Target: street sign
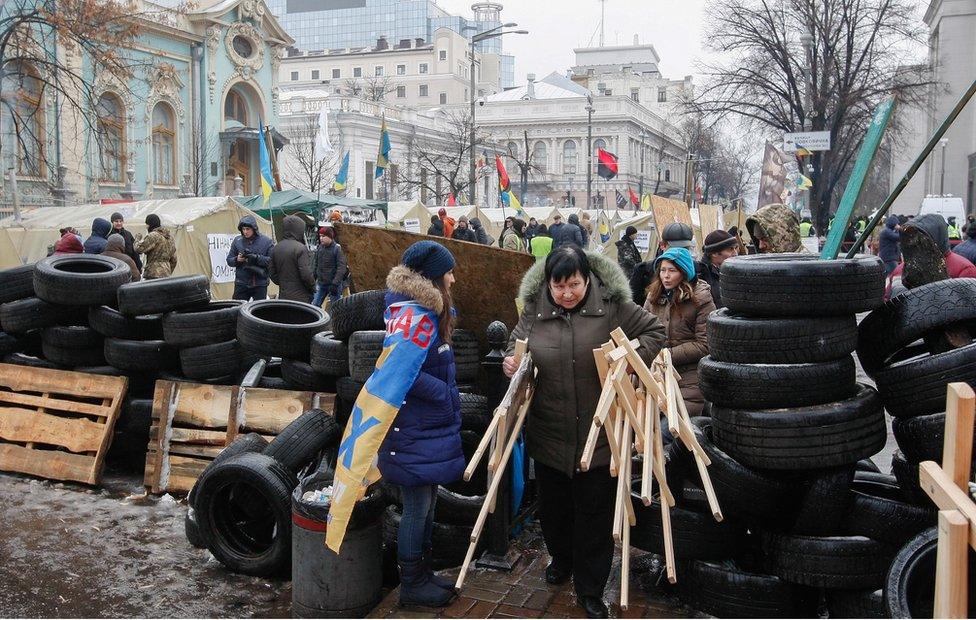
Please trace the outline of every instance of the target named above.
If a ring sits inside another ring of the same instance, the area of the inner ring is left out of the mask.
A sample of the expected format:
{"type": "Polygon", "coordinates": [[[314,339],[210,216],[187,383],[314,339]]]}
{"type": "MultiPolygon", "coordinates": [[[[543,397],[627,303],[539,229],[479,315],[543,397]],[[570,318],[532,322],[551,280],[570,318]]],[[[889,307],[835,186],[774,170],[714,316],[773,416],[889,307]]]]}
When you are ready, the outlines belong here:
{"type": "Polygon", "coordinates": [[[820,131],[816,132],[806,132],[788,133],[784,134],[784,152],[796,152],[799,147],[802,147],[809,151],[827,151],[831,150],[830,131],[820,131]]]}

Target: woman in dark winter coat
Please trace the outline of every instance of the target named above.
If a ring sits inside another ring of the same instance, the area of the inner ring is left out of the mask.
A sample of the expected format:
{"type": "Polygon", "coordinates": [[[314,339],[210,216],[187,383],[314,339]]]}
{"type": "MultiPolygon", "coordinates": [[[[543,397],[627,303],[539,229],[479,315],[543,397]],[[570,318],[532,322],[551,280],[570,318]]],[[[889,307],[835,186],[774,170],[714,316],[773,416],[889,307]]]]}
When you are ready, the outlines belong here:
{"type": "Polygon", "coordinates": [[[433,241],[421,241],[410,246],[403,255],[402,264],[393,268],[387,278],[388,325],[396,325],[403,313],[411,311],[408,303],[416,303],[436,312],[438,319],[436,329],[427,348],[427,355],[379,451],[378,466],[385,480],[399,487],[403,508],[398,534],[397,555],[401,573],[400,603],[442,607],[455,598],[454,583],[434,575],[430,567],[434,509],[438,486],[459,480],[466,465],[460,437],[460,405],[451,335],[454,321],[450,290],[453,283],[454,257],[445,247],[433,241]]]}
{"type": "Polygon", "coordinates": [[[601,599],[610,571],[614,546],[612,532],[616,480],[609,473],[610,451],[605,436],[600,436],[588,471],[580,472],[579,464],[602,388],[593,351],[609,340],[612,330],[621,327],[629,339],[639,339],[638,354],[650,365],[664,343],[664,331],[655,318],[633,303],[627,279],[617,264],[605,256],[570,245],[553,250],[544,263],[536,263],[522,280],[518,298],[525,304],[517,327],[513,330],[503,368],[510,377],[517,368],[513,354],[516,339],[525,339],[537,370],[534,400],[527,418],[526,449],[535,462],[542,532],[552,561],[546,571],[546,582],[557,585],[573,577],[578,602],[588,617],[606,617],[607,609],[601,599]]]}
{"type": "Polygon", "coordinates": [[[432,214],[431,219],[431,224],[428,229],[427,234],[431,236],[435,236],[444,237],[445,235],[444,222],[437,216],[432,214]]]}
{"type": "Polygon", "coordinates": [[[635,241],[638,232],[635,226],[628,226],[625,231],[624,235],[616,244],[618,254],[617,259],[619,265],[628,279],[632,277],[635,266],[641,262],[641,256],[640,251],[637,247],[635,241]]]}
{"type": "Polygon", "coordinates": [[[84,243],[84,253],[91,254],[99,254],[103,252],[107,242],[107,238],[110,233],[112,226],[110,222],[102,218],[94,218],[92,225],[92,234],[84,243]]]}
{"type": "Polygon", "coordinates": [[[297,301],[308,303],[312,300],[315,288],[315,278],[312,268],[311,254],[304,240],[305,222],[294,214],[283,218],[283,240],[272,248],[269,266],[269,278],[279,286],[279,299],[297,301]]]}
{"type": "Polygon", "coordinates": [[[654,261],[655,276],[649,288],[644,308],[655,316],[664,327],[667,338],[666,346],[670,349],[675,370],[680,374],[679,387],[690,416],[700,415],[704,407],[704,400],[698,382],[698,362],[709,353],[706,330],[708,315],[716,309],[709,285],[696,275],[695,263],[689,251],[684,248],[669,248],[654,261]]]}

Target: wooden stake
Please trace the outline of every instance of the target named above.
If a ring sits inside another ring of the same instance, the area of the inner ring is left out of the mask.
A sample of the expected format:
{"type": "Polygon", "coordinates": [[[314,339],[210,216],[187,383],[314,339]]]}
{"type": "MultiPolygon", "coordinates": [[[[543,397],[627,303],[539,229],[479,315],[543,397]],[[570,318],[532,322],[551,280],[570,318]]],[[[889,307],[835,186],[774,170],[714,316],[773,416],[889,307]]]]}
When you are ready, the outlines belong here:
{"type": "Polygon", "coordinates": [[[642,403],[643,407],[645,439],[644,437],[641,490],[641,499],[645,506],[650,506],[652,501],[653,481],[654,440],[653,436],[655,421],[657,414],[656,402],[650,395],[645,393],[642,403]]]}
{"type": "MultiPolygon", "coordinates": [[[[630,530],[633,523],[625,523],[622,528],[621,545],[621,581],[620,606],[622,610],[627,610],[629,606],[629,585],[630,563],[630,530]]],[[[631,476],[631,462],[629,458],[624,464],[625,474],[624,478],[628,481],[627,486],[627,496],[625,499],[629,506],[631,501],[629,483],[631,476]]]]}
{"type": "Polygon", "coordinates": [[[499,422],[500,416],[500,412],[496,410],[484,434],[463,475],[465,482],[470,480],[482,457],[494,438],[494,434],[499,422]]]}
{"type": "Polygon", "coordinates": [[[967,383],[952,383],[948,385],[943,459],[942,468],[952,481],[967,493],[972,461],[974,417],[976,410],[976,394],[967,383]]]}
{"type": "Polygon", "coordinates": [[[968,614],[968,563],[969,547],[968,543],[970,523],[960,512],[953,510],[939,512],[938,521],[938,539],[936,573],[935,577],[936,587],[934,609],[934,618],[966,618],[968,614]]]}

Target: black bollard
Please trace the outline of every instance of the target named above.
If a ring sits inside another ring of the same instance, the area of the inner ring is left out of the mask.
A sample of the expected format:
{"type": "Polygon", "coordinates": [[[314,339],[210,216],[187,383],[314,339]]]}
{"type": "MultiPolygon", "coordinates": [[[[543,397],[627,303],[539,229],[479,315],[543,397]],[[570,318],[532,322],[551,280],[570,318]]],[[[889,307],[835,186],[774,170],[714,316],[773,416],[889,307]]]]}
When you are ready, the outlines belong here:
{"type": "MultiPolygon", "coordinates": [[[[509,536],[512,518],[511,511],[510,470],[506,468],[498,490],[495,512],[488,515],[484,533],[487,543],[487,549],[477,561],[475,566],[508,571],[512,570],[518,559],[518,555],[513,551],[509,553],[509,536]]],[[[487,339],[490,349],[482,363],[482,385],[489,412],[494,412],[507,391],[510,381],[505,375],[502,367],[509,336],[508,328],[500,321],[495,321],[487,327],[487,339]]]]}

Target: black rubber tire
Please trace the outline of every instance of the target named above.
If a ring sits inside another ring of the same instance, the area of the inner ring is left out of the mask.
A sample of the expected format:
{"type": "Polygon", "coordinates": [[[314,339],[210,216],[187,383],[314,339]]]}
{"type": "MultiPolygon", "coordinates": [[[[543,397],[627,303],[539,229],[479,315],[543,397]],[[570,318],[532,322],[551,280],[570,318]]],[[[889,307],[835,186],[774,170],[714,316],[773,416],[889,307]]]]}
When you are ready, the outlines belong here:
{"type": "Polygon", "coordinates": [[[53,345],[58,347],[75,349],[84,348],[101,347],[103,341],[103,337],[89,327],[85,326],[54,326],[43,329],[42,333],[42,343],[53,345]]]}
{"type": "Polygon", "coordinates": [[[851,590],[833,589],[825,591],[825,598],[829,618],[885,619],[889,617],[886,612],[884,602],[883,589],[851,590]]]}
{"type": "MultiPolygon", "coordinates": [[[[431,566],[435,571],[458,566],[463,562],[469,544],[472,530],[471,526],[447,524],[435,521],[433,525],[431,566]]],[[[397,537],[401,518],[401,511],[396,505],[389,505],[383,513],[383,533],[384,545],[387,552],[395,557],[397,537]]],[[[477,554],[485,547],[487,537],[481,535],[477,549],[477,554]]]]}
{"type": "Polygon", "coordinates": [[[205,306],[211,301],[209,277],[203,275],[194,275],[190,276],[178,276],[139,281],[118,287],[118,310],[126,316],[135,316],[159,314],[191,308],[205,306]]]}
{"type": "Polygon", "coordinates": [[[947,383],[960,382],[976,385],[976,341],[963,347],[934,355],[926,354],[890,365],[875,372],[873,377],[888,413],[895,417],[911,417],[943,412],[945,408],[947,383]]]}
{"type": "Polygon", "coordinates": [[[162,319],[161,315],[151,315],[132,317],[128,317],[107,306],[94,306],[89,309],[88,316],[88,323],[91,328],[105,337],[133,340],[163,340],[162,319]]]}
{"type": "Polygon", "coordinates": [[[36,296],[34,289],[33,274],[35,264],[30,264],[11,268],[0,271],[0,304],[36,296]]]}
{"type": "Polygon", "coordinates": [[[816,617],[817,607],[817,598],[811,590],[786,582],[775,576],[753,573],[740,568],[732,561],[715,561],[695,560],[679,566],[680,573],[677,584],[677,593],[683,602],[694,609],[719,618],[795,618],[816,617]]]}
{"type": "Polygon", "coordinates": [[[731,258],[722,265],[721,283],[723,303],[733,312],[753,316],[809,316],[814,308],[817,316],[845,316],[874,309],[882,303],[885,286],[884,265],[876,256],[859,255],[852,259],[822,260],[816,254],[787,254],[765,254],[745,255],[731,258]]]}
{"type": "Polygon", "coordinates": [[[122,471],[142,474],[145,470],[146,460],[152,422],[152,412],[153,402],[151,398],[147,399],[134,398],[130,396],[123,401],[120,411],[113,428],[112,440],[106,458],[107,462],[114,468],[122,471]]]}
{"type": "Polygon", "coordinates": [[[160,340],[150,341],[136,341],[112,338],[106,338],[104,345],[104,354],[106,362],[110,365],[124,371],[149,371],[170,370],[179,368],[180,362],[178,351],[160,340]]]}
{"type": "Polygon", "coordinates": [[[293,473],[297,473],[312,461],[321,450],[338,443],[343,431],[332,415],[320,409],[312,409],[303,413],[284,428],[268,445],[263,451],[264,454],[273,458],[293,473]]]}
{"type": "Polygon", "coordinates": [[[763,537],[763,548],[766,554],[767,564],[772,573],[789,582],[815,587],[853,589],[865,589],[882,587],[888,567],[896,552],[896,548],[881,542],[858,536],[815,537],[766,533],[763,537]]]}
{"type": "Polygon", "coordinates": [[[309,363],[300,361],[283,359],[281,363],[281,369],[282,377],[288,389],[302,391],[310,391],[334,393],[336,389],[336,378],[322,375],[316,372],[309,363]]]}
{"type": "Polygon", "coordinates": [[[184,518],[184,532],[188,543],[195,548],[206,548],[206,544],[201,535],[197,524],[193,508],[189,506],[184,518]]]}
{"type": "Polygon", "coordinates": [[[790,529],[791,534],[810,536],[832,536],[844,533],[841,528],[853,501],[851,490],[856,473],[855,467],[851,466],[819,471],[803,483],[803,493],[798,506],[796,519],[790,529]]]}
{"type": "Polygon", "coordinates": [[[487,406],[487,400],[485,396],[463,392],[459,392],[461,419],[461,427],[465,430],[469,430],[483,434],[486,430],[492,419],[492,413],[489,412],[487,406]]]}
{"type": "Polygon", "coordinates": [[[295,476],[272,458],[259,453],[242,453],[234,456],[206,470],[196,482],[195,511],[201,536],[216,559],[233,572],[255,576],[274,576],[287,575],[291,568],[291,491],[297,484],[295,476]],[[242,529],[241,523],[253,524],[247,532],[242,529]]]}
{"type": "Polygon", "coordinates": [[[481,359],[479,344],[477,336],[474,332],[462,329],[455,329],[452,335],[452,346],[456,367],[456,379],[458,383],[476,382],[480,371],[481,359]]]}
{"type": "Polygon", "coordinates": [[[937,514],[935,510],[902,502],[900,491],[897,486],[891,487],[879,484],[872,484],[855,478],[852,488],[853,501],[845,519],[843,530],[846,534],[863,536],[893,545],[900,548],[920,532],[936,524],[937,514]]]}
{"type": "Polygon", "coordinates": [[[437,492],[437,498],[435,506],[435,520],[442,523],[473,526],[484,503],[485,495],[468,496],[455,493],[443,486],[439,486],[437,492]]]}
{"type": "MultiPolygon", "coordinates": [[[[236,436],[232,442],[223,448],[205,468],[204,472],[222,462],[238,454],[249,453],[261,453],[268,445],[268,441],[258,433],[252,432],[236,436]]],[[[196,484],[193,485],[187,497],[188,505],[194,507],[196,484]]],[[[151,407],[152,401],[149,402],[151,407]]]]}
{"type": "Polygon", "coordinates": [[[351,406],[354,404],[365,383],[356,381],[348,377],[340,377],[336,379],[336,390],[337,398],[340,398],[351,406]]]}
{"type": "Polygon", "coordinates": [[[208,380],[235,375],[241,371],[242,351],[237,339],[224,342],[184,348],[179,352],[180,362],[180,367],[184,376],[190,379],[201,380],[208,380]]]}
{"type": "MultiPolygon", "coordinates": [[[[895,418],[892,422],[892,431],[899,448],[907,460],[916,462],[933,461],[941,464],[944,450],[945,418],[945,413],[939,413],[909,418],[895,418]]],[[[971,469],[971,480],[976,472],[976,459],[974,459],[971,469]]],[[[976,428],[973,435],[976,437],[976,428]]]]}
{"type": "Polygon", "coordinates": [[[6,355],[20,351],[26,347],[26,344],[23,338],[15,335],[0,331],[0,356],[6,355]]]}
{"type": "Polygon", "coordinates": [[[348,338],[349,372],[350,376],[353,380],[363,382],[367,381],[375,369],[375,365],[382,352],[386,332],[377,330],[355,332],[348,338]]]}
{"type": "Polygon", "coordinates": [[[63,347],[45,342],[42,345],[42,351],[45,358],[50,361],[61,366],[72,367],[77,367],[100,366],[105,364],[105,360],[102,346],[98,346],[90,348],[75,348],[63,347]]]}
{"type": "Polygon", "coordinates": [[[332,377],[341,377],[349,375],[349,354],[347,345],[342,341],[334,338],[331,332],[322,332],[313,336],[310,349],[310,365],[320,374],[332,377]]]}
{"type": "Polygon", "coordinates": [[[709,314],[707,329],[709,355],[716,361],[735,363],[766,364],[790,364],[824,362],[844,357],[853,352],[857,342],[857,323],[852,315],[835,317],[825,316],[794,318],[758,318],[735,315],[725,307],[709,314]]]}
{"type": "Polygon", "coordinates": [[[0,307],[0,324],[5,332],[16,335],[25,334],[30,331],[60,324],[74,324],[83,322],[79,309],[75,307],[49,303],[38,298],[33,297],[5,303],[0,307]]]}
{"type": "Polygon", "coordinates": [[[332,331],[335,339],[346,341],[353,333],[360,331],[381,330],[385,329],[384,313],[386,309],[384,290],[373,290],[353,294],[349,296],[340,298],[336,303],[330,306],[330,313],[332,320],[332,331]]]}
{"type": "Polygon", "coordinates": [[[932,501],[920,486],[919,462],[907,460],[901,452],[896,450],[893,454],[891,466],[892,472],[897,481],[903,499],[908,503],[925,507],[933,506],[932,501]]]}
{"type": "Polygon", "coordinates": [[[862,384],[857,394],[849,399],[818,406],[791,409],[739,410],[713,406],[711,418],[715,444],[744,465],[755,468],[778,470],[799,470],[834,467],[856,464],[861,459],[870,457],[883,448],[887,439],[887,429],[881,400],[873,388],[862,384]]]}
{"type": "MultiPolygon", "coordinates": [[[[883,594],[887,616],[893,618],[933,618],[934,612],[936,562],[938,542],[938,528],[931,528],[920,533],[899,550],[891,563],[884,585],[883,594]]],[[[976,617],[976,589],[972,584],[973,576],[976,572],[976,555],[970,548],[968,567],[969,580],[967,617],[971,618],[976,617]]]]}
{"type": "Polygon", "coordinates": [[[302,302],[282,300],[262,300],[245,303],[240,310],[237,329],[238,339],[245,350],[264,356],[271,356],[304,361],[309,361],[310,344],[313,336],[328,329],[330,318],[328,314],[320,308],[302,302]]]}
{"type": "MultiPolygon", "coordinates": [[[[712,422],[709,418],[697,417],[692,420],[696,438],[711,461],[708,471],[718,500],[726,518],[738,519],[749,524],[762,524],[780,529],[792,525],[803,489],[801,485],[775,478],[744,466],[713,444],[712,437],[712,422]]],[[[675,495],[683,478],[687,478],[696,483],[701,479],[691,453],[684,447],[675,442],[668,447],[669,461],[666,468],[669,485],[675,495]]]]}
{"type": "Polygon", "coordinates": [[[117,291],[120,287],[130,282],[132,276],[130,268],[123,261],[107,256],[92,254],[56,254],[36,262],[34,270],[34,288],[37,297],[53,304],[69,306],[85,306],[115,303],[117,291]]]}
{"type": "Polygon", "coordinates": [[[162,316],[163,339],[172,346],[179,348],[194,347],[236,340],[237,320],[240,308],[244,302],[233,300],[226,301],[211,301],[208,305],[179,311],[169,312],[162,316]]]}
{"type": "MultiPolygon", "coordinates": [[[[337,394],[334,403],[333,414],[339,424],[344,428],[347,423],[352,411],[354,402],[345,400],[337,394]]],[[[337,382],[342,379],[338,377],[337,382]]]]}
{"type": "MultiPolygon", "coordinates": [[[[727,519],[718,523],[710,513],[692,511],[676,506],[670,509],[670,519],[676,560],[711,559],[723,559],[734,557],[743,550],[747,530],[741,523],[727,519]]],[[[633,482],[631,500],[636,516],[636,525],[631,527],[630,537],[632,546],[653,553],[665,555],[660,498],[655,495],[650,506],[644,505],[639,494],[640,480],[633,482]]]]}
{"type": "Polygon", "coordinates": [[[719,362],[707,355],[701,360],[698,367],[700,388],[706,400],[715,406],[733,409],[769,409],[807,407],[829,403],[853,397],[857,392],[855,363],[851,355],[839,359],[821,363],[764,365],[742,364],[719,362]]]}
{"type": "Polygon", "coordinates": [[[912,289],[887,301],[864,318],[859,325],[858,358],[866,372],[871,373],[883,367],[893,355],[906,346],[929,333],[958,323],[976,320],[976,280],[969,278],[959,278],[935,282],[912,289]]]}
{"type": "Polygon", "coordinates": [[[3,361],[4,363],[24,366],[38,368],[44,368],[58,370],[66,369],[66,367],[48,360],[26,354],[20,352],[16,352],[4,356],[3,361]]]}
{"type": "Polygon", "coordinates": [[[856,465],[856,470],[859,472],[868,472],[881,473],[879,468],[870,458],[866,458],[858,461],[856,465]]]}

